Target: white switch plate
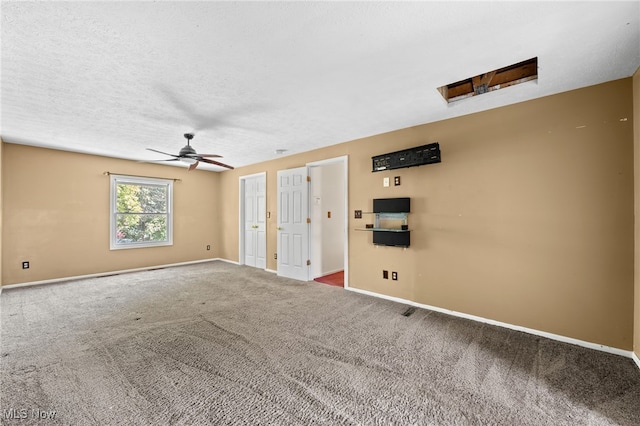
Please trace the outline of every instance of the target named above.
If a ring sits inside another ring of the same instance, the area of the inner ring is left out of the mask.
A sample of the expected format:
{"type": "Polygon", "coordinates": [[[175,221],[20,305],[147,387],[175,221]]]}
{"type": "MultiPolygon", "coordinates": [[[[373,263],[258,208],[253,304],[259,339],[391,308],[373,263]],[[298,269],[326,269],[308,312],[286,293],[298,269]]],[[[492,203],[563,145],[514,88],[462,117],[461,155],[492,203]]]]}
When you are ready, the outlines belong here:
{"type": "Polygon", "coordinates": [[[389,187],[390,183],[390,179],[389,177],[385,177],[384,179],[383,177],[383,187],[389,187]]]}

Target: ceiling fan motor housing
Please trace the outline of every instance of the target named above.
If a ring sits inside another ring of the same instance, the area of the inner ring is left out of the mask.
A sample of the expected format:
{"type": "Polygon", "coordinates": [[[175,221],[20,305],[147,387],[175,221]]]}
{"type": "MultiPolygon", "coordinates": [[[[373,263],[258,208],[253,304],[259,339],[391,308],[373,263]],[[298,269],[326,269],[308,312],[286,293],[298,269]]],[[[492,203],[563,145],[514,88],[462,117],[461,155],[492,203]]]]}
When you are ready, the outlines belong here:
{"type": "Polygon", "coordinates": [[[179,156],[181,157],[193,155],[197,155],[197,154],[194,148],[189,145],[185,145],[179,152],[179,156]]]}

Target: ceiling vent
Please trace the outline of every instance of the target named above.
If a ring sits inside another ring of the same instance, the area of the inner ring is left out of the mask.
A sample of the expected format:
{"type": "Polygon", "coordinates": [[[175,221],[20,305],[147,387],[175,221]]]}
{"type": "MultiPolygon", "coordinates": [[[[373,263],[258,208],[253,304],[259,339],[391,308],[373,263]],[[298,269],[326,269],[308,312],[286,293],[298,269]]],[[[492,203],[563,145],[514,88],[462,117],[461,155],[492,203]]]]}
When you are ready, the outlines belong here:
{"type": "Polygon", "coordinates": [[[533,80],[537,80],[538,74],[537,57],[525,61],[482,74],[437,88],[448,103],[458,101],[470,97],[486,93],[533,80]]]}

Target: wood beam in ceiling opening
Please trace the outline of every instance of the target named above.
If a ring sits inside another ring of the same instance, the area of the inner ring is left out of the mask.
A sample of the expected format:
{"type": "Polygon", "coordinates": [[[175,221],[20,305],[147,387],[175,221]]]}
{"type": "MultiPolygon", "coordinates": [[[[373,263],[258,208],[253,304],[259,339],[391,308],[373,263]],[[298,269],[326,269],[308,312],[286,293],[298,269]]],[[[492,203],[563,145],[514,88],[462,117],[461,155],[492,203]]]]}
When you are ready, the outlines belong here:
{"type": "Polygon", "coordinates": [[[447,102],[457,101],[465,98],[481,94],[537,79],[538,75],[537,57],[525,61],[482,74],[440,87],[438,89],[447,102]]]}

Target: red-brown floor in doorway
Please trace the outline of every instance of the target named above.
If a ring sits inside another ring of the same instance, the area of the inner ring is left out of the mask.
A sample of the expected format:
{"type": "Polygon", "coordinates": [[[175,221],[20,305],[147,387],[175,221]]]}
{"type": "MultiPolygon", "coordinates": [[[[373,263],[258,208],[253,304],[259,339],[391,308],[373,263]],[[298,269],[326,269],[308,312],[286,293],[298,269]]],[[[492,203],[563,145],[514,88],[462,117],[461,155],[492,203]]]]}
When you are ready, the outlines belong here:
{"type": "Polygon", "coordinates": [[[315,281],[326,284],[335,286],[344,287],[344,271],[340,271],[338,272],[317,278],[313,281],[315,281]]]}

